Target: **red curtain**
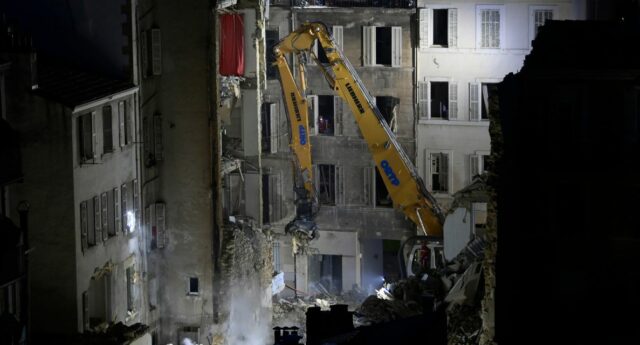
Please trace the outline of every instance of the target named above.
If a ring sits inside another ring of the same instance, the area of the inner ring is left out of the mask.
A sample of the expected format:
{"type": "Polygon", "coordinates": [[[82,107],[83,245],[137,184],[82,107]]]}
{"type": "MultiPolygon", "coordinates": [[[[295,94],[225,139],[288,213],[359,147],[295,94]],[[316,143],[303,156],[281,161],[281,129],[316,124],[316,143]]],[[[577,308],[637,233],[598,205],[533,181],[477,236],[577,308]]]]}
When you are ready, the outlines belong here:
{"type": "Polygon", "coordinates": [[[221,34],[220,65],[220,74],[224,76],[242,76],[244,73],[244,32],[243,17],[238,14],[223,14],[221,17],[221,34]]]}

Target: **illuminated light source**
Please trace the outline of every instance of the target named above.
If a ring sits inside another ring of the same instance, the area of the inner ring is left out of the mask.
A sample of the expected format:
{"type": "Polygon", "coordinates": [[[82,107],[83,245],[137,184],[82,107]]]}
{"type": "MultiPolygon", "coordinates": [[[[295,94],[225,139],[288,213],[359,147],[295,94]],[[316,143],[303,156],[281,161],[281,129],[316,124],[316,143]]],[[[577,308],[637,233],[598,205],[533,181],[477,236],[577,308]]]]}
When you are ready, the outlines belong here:
{"type": "Polygon", "coordinates": [[[126,214],[127,228],[128,226],[129,232],[134,232],[135,230],[135,216],[133,212],[132,211],[128,211],[126,214]]]}

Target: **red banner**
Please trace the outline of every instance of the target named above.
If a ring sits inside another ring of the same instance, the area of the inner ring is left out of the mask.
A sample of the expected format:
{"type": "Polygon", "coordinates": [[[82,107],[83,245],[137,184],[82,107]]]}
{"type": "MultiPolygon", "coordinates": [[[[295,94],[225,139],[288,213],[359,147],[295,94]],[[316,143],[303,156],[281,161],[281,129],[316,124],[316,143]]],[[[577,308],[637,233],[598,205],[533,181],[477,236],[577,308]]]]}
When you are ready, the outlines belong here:
{"type": "Polygon", "coordinates": [[[220,62],[220,74],[224,76],[242,76],[244,73],[244,32],[243,17],[238,14],[222,14],[220,19],[221,35],[220,62]]]}

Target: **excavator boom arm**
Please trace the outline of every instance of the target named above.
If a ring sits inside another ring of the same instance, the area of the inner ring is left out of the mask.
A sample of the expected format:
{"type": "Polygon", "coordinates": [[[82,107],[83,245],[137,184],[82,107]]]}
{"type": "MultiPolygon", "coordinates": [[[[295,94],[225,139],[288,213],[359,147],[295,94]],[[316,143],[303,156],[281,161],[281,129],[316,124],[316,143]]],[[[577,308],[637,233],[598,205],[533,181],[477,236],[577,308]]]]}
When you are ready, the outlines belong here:
{"type": "MultiPolygon", "coordinates": [[[[316,39],[324,50],[329,62],[328,66],[319,65],[332,88],[349,106],[371,153],[395,207],[399,209],[429,236],[442,237],[442,232],[444,219],[443,214],[435,200],[427,190],[415,167],[398,142],[394,134],[375,105],[372,97],[366,89],[352,66],[336,45],[324,23],[306,23],[283,39],[274,49],[276,59],[292,129],[292,139],[300,139],[294,124],[298,125],[297,120],[298,111],[306,134],[308,134],[308,112],[305,100],[295,103],[293,96],[302,97],[300,90],[296,84],[284,55],[290,53],[298,54],[310,51],[316,39]],[[305,110],[300,110],[302,104],[305,110]]],[[[310,146],[303,145],[293,140],[292,146],[302,169],[311,169],[310,146]],[[310,149],[305,151],[305,147],[310,149]]],[[[307,137],[306,145],[310,142],[307,137]]]]}

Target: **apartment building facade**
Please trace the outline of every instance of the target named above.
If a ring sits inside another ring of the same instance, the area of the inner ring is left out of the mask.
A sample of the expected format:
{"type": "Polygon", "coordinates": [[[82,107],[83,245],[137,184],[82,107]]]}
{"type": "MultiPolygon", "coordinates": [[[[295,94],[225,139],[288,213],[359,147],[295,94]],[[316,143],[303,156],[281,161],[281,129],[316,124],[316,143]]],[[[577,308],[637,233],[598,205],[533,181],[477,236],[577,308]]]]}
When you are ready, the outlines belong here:
{"type": "Polygon", "coordinates": [[[452,194],[469,184],[474,176],[485,172],[490,149],[488,101],[490,95],[497,91],[496,85],[507,74],[520,69],[540,26],[547,20],[585,19],[586,7],[583,1],[562,0],[558,1],[499,1],[483,3],[476,1],[421,1],[417,2],[418,38],[416,50],[416,60],[417,148],[416,163],[428,188],[445,207],[450,203],[452,194]]]}
{"type": "MultiPolygon", "coordinates": [[[[345,292],[355,287],[369,289],[378,288],[386,271],[395,275],[395,258],[387,258],[402,238],[415,233],[415,228],[401,213],[394,209],[364,140],[348,106],[330,87],[316,64],[327,63],[321,47],[313,49],[320,62],[309,58],[306,73],[308,83],[307,96],[310,112],[312,158],[314,165],[314,182],[320,205],[316,220],[319,230],[319,238],[310,242],[310,254],[293,257],[290,238],[281,234],[274,250],[275,270],[284,272],[286,283],[305,293],[319,293],[324,288],[335,293],[345,292]],[[387,270],[384,261],[393,268],[387,270]]],[[[303,7],[299,4],[279,3],[271,4],[266,27],[267,53],[267,65],[272,62],[271,47],[302,23],[319,21],[326,24],[336,43],[354,67],[411,160],[415,159],[415,133],[412,81],[414,71],[411,44],[413,34],[411,20],[415,11],[408,2],[388,3],[389,7],[375,7],[372,3],[336,2],[309,3],[316,6],[303,7]]],[[[275,181],[276,187],[269,186],[269,196],[263,200],[269,205],[269,222],[276,233],[284,233],[282,220],[294,213],[293,173],[294,167],[290,150],[287,117],[281,98],[282,93],[275,69],[268,65],[262,125],[263,150],[262,164],[270,182],[275,181]]]]}

